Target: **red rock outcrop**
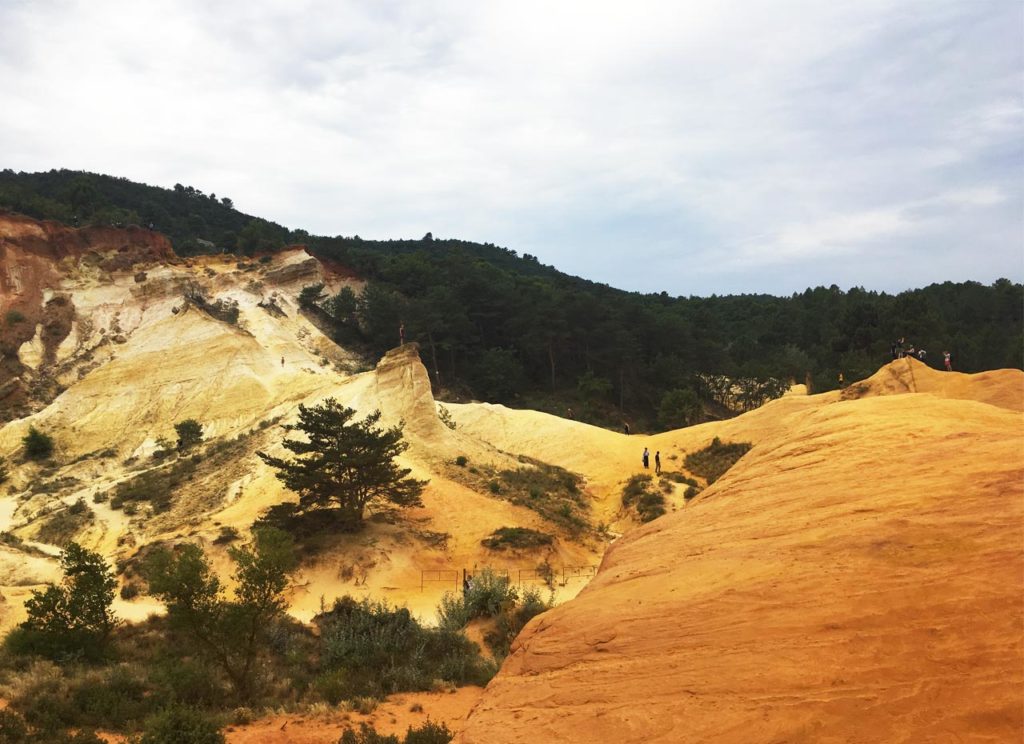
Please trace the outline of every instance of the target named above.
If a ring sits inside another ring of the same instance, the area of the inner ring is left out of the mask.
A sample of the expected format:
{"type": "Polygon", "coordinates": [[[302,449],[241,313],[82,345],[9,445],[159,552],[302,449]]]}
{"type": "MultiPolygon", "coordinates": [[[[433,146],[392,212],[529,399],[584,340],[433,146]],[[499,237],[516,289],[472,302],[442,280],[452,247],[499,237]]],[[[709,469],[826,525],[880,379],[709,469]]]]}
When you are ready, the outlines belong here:
{"type": "Polygon", "coordinates": [[[161,234],[135,226],[124,228],[97,226],[74,228],[52,221],[42,221],[14,213],[0,212],[0,411],[13,412],[26,400],[26,388],[22,381],[24,369],[17,356],[20,346],[34,337],[40,324],[47,355],[66,336],[75,311],[67,298],[48,298],[46,294],[59,289],[62,273],[80,262],[95,266],[104,271],[128,270],[136,264],[172,260],[176,258],[169,240],[161,234]]]}

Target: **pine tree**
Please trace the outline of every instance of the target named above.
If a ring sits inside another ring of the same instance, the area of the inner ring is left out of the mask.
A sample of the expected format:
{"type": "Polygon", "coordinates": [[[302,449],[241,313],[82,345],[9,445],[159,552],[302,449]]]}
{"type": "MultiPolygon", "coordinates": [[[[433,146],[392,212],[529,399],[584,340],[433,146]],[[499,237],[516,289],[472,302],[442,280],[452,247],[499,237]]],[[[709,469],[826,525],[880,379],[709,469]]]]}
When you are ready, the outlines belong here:
{"type": "Polygon", "coordinates": [[[352,421],[356,411],[341,405],[332,397],[313,407],[299,406],[299,423],[284,428],[304,433],[306,440],[285,439],[283,446],[298,457],[286,460],[259,453],[264,462],[278,470],[277,476],[289,489],[299,494],[298,513],[322,509],[337,509],[343,525],[353,528],[361,523],[367,505],[389,503],[402,508],[422,505],[420,495],[426,483],[409,477],[410,469],[399,467],[393,460],[409,447],[403,440],[401,424],[384,430],[376,427],[381,415],[378,409],[361,421],[352,421]]]}

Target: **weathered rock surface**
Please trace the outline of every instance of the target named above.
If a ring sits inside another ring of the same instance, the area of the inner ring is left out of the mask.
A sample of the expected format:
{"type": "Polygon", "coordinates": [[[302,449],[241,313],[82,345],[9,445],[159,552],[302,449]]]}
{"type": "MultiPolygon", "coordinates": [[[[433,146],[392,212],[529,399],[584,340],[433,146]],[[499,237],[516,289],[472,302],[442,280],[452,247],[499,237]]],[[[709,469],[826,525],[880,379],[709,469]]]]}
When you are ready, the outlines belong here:
{"type": "MultiPolygon", "coordinates": [[[[947,376],[911,361],[920,393],[840,400],[838,394],[784,398],[738,420],[665,434],[651,440],[663,453],[692,448],[714,433],[755,442],[755,448],[690,506],[631,533],[609,549],[597,578],[575,599],[537,618],[527,628],[457,740],[461,742],[843,742],[1020,741],[1024,692],[1024,544],[1024,431],[1018,403],[1024,375],[1007,369],[982,376],[947,376]]],[[[881,371],[862,395],[899,392],[877,382],[904,374],[902,360],[881,371]]]]}

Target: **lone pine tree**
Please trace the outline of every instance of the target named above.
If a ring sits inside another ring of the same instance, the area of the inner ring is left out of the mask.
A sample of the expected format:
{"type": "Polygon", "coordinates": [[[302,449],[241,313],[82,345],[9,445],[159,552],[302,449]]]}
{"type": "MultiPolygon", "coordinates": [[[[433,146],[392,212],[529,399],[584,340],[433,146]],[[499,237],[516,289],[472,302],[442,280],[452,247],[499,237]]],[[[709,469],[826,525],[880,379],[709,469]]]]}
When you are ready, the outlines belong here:
{"type": "Polygon", "coordinates": [[[403,439],[401,424],[386,429],[377,427],[381,414],[377,409],[360,421],[353,421],[356,411],[341,405],[332,397],[313,407],[299,405],[299,423],[286,426],[286,430],[303,432],[305,439],[286,439],[282,445],[297,456],[289,461],[258,452],[262,460],[278,471],[276,475],[288,488],[299,495],[298,513],[303,513],[323,509],[336,509],[343,525],[352,528],[360,525],[368,504],[390,504],[403,508],[423,505],[419,499],[426,482],[408,477],[412,470],[397,465],[394,459],[409,447],[403,439]]]}

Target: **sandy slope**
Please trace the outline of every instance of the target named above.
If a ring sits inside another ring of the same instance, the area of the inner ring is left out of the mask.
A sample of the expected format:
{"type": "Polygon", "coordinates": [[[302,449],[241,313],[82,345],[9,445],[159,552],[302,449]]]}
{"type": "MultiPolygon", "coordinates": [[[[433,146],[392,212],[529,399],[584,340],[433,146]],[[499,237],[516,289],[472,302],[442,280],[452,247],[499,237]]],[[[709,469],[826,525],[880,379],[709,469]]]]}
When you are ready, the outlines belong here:
{"type": "Polygon", "coordinates": [[[933,392],[838,401],[838,395],[785,398],[731,422],[661,435],[663,446],[686,448],[713,433],[756,441],[755,449],[689,507],[628,535],[608,550],[599,575],[576,599],[533,621],[471,715],[461,742],[731,742],[1016,741],[1022,737],[1024,577],[1024,429],[1015,404],[1024,374],[1007,370],[946,385],[919,365],[913,369],[933,392]],[[1005,404],[1005,408],[963,399],[968,395],[1005,404]]]}
{"type": "MultiPolygon", "coordinates": [[[[452,461],[461,454],[480,467],[517,468],[519,450],[498,448],[467,425],[452,431],[440,423],[428,376],[412,344],[387,354],[373,370],[328,340],[298,307],[296,297],[304,285],[323,282],[331,292],[355,280],[333,273],[301,249],[285,251],[266,262],[239,262],[234,256],[153,262],[144,256],[123,268],[69,252],[50,257],[43,229],[32,246],[41,269],[31,285],[10,258],[22,244],[6,243],[0,274],[18,279],[4,301],[25,304],[30,289],[37,304],[59,294],[73,311],[59,344],[46,335],[43,322],[29,329],[16,353],[26,380],[52,378],[64,391],[34,414],[0,427],[0,454],[17,464],[21,438],[31,425],[54,436],[57,446],[56,469],[20,463],[0,494],[0,528],[32,542],[43,515],[83,498],[97,517],[76,539],[114,560],[124,560],[148,542],[189,540],[203,543],[223,572],[231,571],[223,548],[212,544],[222,528],[233,527],[243,535],[269,506],[293,499],[256,455],[257,449],[282,454],[283,430],[272,421],[293,422],[300,402],[310,405],[332,396],[363,414],[380,408],[385,426],[403,422],[410,449],[402,459],[415,476],[429,480],[422,507],[394,523],[373,521],[359,535],[343,535],[303,566],[291,596],[293,614],[307,619],[325,602],[346,594],[379,597],[406,604],[429,621],[443,592],[457,588],[460,580],[422,581],[424,569],[455,572],[487,565],[515,572],[547,560],[556,566],[596,565],[605,545],[593,537],[579,544],[563,534],[552,549],[492,554],[479,542],[500,526],[522,526],[559,533],[534,512],[473,489],[454,476],[452,461]],[[174,441],[174,422],[198,418],[208,439],[218,443],[244,435],[246,444],[231,463],[200,472],[176,494],[171,512],[151,517],[145,508],[133,518],[92,499],[141,469],[159,466],[150,459],[160,436],[174,441]],[[185,292],[199,286],[210,300],[236,302],[240,314],[236,325],[217,319],[185,299],[185,292]],[[32,494],[42,482],[71,483],[32,494]]],[[[32,587],[58,576],[55,560],[0,548],[0,630],[22,618],[22,602],[32,587]]],[[[143,598],[117,606],[121,617],[139,620],[156,606],[143,598]]],[[[559,599],[573,595],[583,586],[580,579],[558,588],[559,599]]]]}

